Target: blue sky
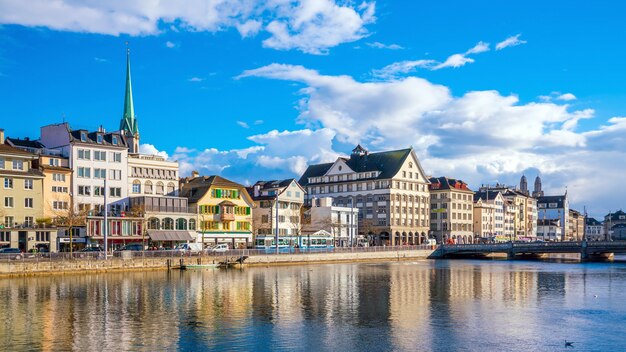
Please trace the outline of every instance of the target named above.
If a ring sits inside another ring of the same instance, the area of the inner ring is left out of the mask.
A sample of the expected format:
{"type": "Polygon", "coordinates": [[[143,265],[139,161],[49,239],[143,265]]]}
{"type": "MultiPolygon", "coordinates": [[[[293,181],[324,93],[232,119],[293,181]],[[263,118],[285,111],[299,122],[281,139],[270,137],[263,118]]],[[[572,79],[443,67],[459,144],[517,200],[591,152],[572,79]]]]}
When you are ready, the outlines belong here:
{"type": "Polygon", "coordinates": [[[525,2],[521,3],[389,1],[352,2],[342,1],[198,1],[158,3],[139,1],[103,4],[93,1],[32,1],[0,0],[0,124],[8,136],[37,138],[39,126],[67,120],[73,128],[118,128],[123,105],[125,42],[130,42],[135,109],[145,151],[160,152],[180,161],[183,174],[197,168],[203,174],[218,173],[241,182],[280,177],[297,177],[308,163],[332,161],[338,155],[348,153],[357,141],[374,150],[414,146],[428,173],[465,179],[474,187],[487,182],[517,183],[523,173],[532,181],[539,172],[549,194],[568,192],[575,208],[587,207],[593,216],[622,207],[626,191],[614,189],[626,170],[625,161],[626,102],[626,51],[622,46],[626,39],[622,18],[626,5],[613,1],[525,2]]]}

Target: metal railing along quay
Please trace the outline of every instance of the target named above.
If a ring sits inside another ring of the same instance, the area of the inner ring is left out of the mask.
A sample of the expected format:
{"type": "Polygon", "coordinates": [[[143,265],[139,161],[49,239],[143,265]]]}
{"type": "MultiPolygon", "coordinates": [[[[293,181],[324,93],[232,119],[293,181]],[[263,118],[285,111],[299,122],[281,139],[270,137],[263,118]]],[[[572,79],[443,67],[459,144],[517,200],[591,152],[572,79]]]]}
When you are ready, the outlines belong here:
{"type": "MultiPolygon", "coordinates": [[[[117,251],[109,253],[106,259],[115,260],[149,258],[166,258],[175,259],[187,257],[203,257],[210,258],[252,256],[285,255],[302,255],[322,253],[367,253],[400,251],[421,250],[434,250],[437,246],[425,245],[403,245],[401,246],[382,246],[358,247],[314,248],[279,248],[278,254],[275,248],[267,249],[234,249],[221,252],[216,252],[208,250],[200,251],[166,250],[124,251],[117,251]]],[[[56,253],[0,253],[0,262],[43,262],[77,260],[91,261],[96,260],[104,260],[105,256],[103,252],[60,252],[56,253]]]]}

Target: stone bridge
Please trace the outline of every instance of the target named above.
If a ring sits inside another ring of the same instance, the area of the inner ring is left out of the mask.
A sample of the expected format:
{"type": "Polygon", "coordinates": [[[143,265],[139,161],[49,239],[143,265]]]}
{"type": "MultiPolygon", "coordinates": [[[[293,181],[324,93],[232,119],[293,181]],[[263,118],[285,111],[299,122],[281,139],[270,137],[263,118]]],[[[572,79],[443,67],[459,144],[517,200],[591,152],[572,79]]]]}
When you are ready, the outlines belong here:
{"type": "Polygon", "coordinates": [[[578,241],[570,242],[530,242],[526,243],[520,242],[496,243],[492,244],[473,244],[443,245],[439,247],[432,257],[444,258],[457,256],[472,255],[486,255],[494,253],[504,253],[510,258],[520,255],[547,254],[554,253],[576,253],[581,255],[581,260],[586,260],[594,257],[605,256],[614,253],[626,253],[626,241],[600,241],[596,242],[578,241]]]}

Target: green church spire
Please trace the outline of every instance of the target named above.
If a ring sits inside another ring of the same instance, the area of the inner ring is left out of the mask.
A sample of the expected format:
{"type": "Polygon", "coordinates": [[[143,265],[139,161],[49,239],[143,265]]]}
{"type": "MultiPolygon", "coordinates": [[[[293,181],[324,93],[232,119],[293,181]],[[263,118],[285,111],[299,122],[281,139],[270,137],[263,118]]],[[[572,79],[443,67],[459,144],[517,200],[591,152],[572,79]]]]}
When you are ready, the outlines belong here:
{"type": "Polygon", "coordinates": [[[131,74],[130,65],[130,50],[131,49],[127,48],[127,67],[126,80],[125,95],[123,115],[120,124],[120,130],[132,135],[138,134],[138,129],[137,122],[135,119],[133,102],[132,93],[131,74]]]}

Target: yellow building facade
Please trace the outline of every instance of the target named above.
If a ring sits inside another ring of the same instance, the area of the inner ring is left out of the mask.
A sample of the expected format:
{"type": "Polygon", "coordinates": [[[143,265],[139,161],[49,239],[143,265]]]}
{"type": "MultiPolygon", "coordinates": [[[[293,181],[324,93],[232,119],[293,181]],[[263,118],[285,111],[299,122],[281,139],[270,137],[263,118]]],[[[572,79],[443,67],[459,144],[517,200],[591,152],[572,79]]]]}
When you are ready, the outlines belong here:
{"type": "Polygon", "coordinates": [[[191,177],[182,179],[180,186],[180,196],[189,198],[189,205],[197,209],[197,242],[201,242],[206,245],[227,244],[232,248],[246,248],[252,245],[252,208],[254,203],[244,186],[226,179],[219,176],[199,176],[195,174],[191,177]]]}

